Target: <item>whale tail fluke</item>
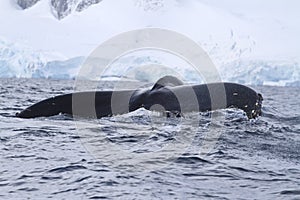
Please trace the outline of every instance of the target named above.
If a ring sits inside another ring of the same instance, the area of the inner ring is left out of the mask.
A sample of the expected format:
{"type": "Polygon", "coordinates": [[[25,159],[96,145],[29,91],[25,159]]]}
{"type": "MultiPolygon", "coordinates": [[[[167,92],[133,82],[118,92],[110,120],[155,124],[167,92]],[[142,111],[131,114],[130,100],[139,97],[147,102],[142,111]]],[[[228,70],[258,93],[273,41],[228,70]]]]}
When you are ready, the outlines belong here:
{"type": "Polygon", "coordinates": [[[113,91],[104,91],[84,92],[61,95],[41,101],[27,108],[16,114],[17,117],[24,118],[46,117],[60,114],[77,115],[84,117],[96,117],[98,118],[110,116],[114,114],[121,114],[133,111],[142,107],[146,109],[154,109],[164,110],[167,112],[173,112],[181,114],[181,110],[188,111],[208,111],[214,109],[223,109],[231,107],[235,107],[243,110],[249,119],[255,118],[261,115],[261,110],[263,98],[261,94],[246,86],[234,83],[214,83],[190,86],[184,84],[182,81],[175,77],[171,76],[166,76],[159,79],[150,90],[148,89],[135,90],[113,91]],[[212,108],[211,103],[211,96],[209,88],[221,89],[225,89],[226,95],[226,105],[218,105],[212,108]],[[193,89],[196,96],[199,106],[190,105],[189,101],[188,90],[193,89]],[[179,102],[175,94],[181,94],[187,102],[179,102]],[[184,109],[180,108],[182,104],[185,108],[184,109]]]}
{"type": "Polygon", "coordinates": [[[158,89],[162,87],[170,86],[173,87],[183,85],[185,84],[180,80],[177,78],[173,76],[167,75],[169,76],[165,76],[161,78],[156,82],[152,88],[152,90],[158,89]]]}

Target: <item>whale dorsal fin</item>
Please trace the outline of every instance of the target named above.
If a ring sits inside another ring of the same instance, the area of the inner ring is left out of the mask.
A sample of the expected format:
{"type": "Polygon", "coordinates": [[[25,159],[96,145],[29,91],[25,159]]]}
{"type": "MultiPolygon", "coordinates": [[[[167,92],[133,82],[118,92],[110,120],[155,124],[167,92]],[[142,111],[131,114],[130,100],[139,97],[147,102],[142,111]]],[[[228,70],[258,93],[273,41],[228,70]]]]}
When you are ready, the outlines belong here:
{"type": "Polygon", "coordinates": [[[155,84],[151,90],[157,89],[167,86],[171,86],[171,87],[183,85],[185,84],[180,80],[177,78],[173,76],[167,75],[169,76],[165,76],[159,79],[155,84]]]}

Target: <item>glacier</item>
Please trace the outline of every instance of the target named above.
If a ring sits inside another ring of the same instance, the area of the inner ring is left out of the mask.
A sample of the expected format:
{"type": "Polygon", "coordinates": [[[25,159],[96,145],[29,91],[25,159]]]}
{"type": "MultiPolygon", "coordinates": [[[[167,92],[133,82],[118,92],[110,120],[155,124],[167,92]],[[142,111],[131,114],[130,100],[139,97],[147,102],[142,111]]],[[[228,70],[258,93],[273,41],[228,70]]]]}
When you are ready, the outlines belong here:
{"type": "MultiPolygon", "coordinates": [[[[87,58],[83,56],[62,60],[49,60],[49,57],[41,52],[32,50],[32,49],[5,41],[0,39],[0,78],[35,78],[58,79],[70,79],[83,78],[87,79],[90,77],[80,77],[79,72],[84,65],[87,58]]],[[[132,54],[126,55],[116,60],[107,68],[103,67],[103,71],[102,76],[115,81],[117,77],[125,77],[134,80],[146,82],[154,82],[160,77],[166,75],[173,75],[179,77],[185,81],[191,83],[203,83],[204,81],[194,70],[190,65],[180,58],[174,55],[170,55],[164,52],[146,51],[142,51],[132,54]]],[[[217,68],[222,81],[232,82],[251,85],[295,86],[300,88],[300,66],[298,62],[284,61],[246,60],[239,59],[218,65],[217,68]]],[[[102,60],[95,60],[94,62],[100,63],[102,60]]]]}
{"type": "Polygon", "coordinates": [[[40,51],[34,50],[30,48],[23,45],[19,45],[0,38],[0,78],[43,78],[66,79],[71,79],[75,77],[78,72],[79,67],[85,58],[81,57],[75,57],[70,59],[64,60],[54,60],[61,57],[54,54],[44,53],[40,51]]]}
{"type": "Polygon", "coordinates": [[[230,82],[234,82],[243,84],[258,85],[281,86],[300,86],[300,67],[299,63],[291,61],[279,61],[247,60],[242,61],[240,60],[229,63],[222,67],[220,71],[223,79],[230,82]]]}
{"type": "Polygon", "coordinates": [[[41,53],[36,52],[25,47],[18,46],[17,44],[10,43],[3,39],[0,39],[0,77],[4,77],[8,78],[13,77],[18,77],[31,78],[34,71],[44,66],[46,62],[46,60],[41,53]]]}

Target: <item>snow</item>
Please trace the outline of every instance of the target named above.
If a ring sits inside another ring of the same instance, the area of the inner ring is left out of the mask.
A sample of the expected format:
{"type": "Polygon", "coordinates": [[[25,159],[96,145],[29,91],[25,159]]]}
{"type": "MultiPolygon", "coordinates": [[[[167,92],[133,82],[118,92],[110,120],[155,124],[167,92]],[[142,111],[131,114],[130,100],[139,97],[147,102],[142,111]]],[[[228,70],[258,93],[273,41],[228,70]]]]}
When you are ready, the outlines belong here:
{"type": "MultiPolygon", "coordinates": [[[[84,60],[94,49],[104,41],[117,34],[139,28],[152,27],[164,28],[176,31],[191,38],[204,48],[219,70],[222,80],[254,85],[300,86],[300,47],[299,43],[300,27],[300,18],[298,10],[300,2],[296,0],[267,0],[263,1],[257,0],[246,1],[232,0],[219,1],[215,0],[157,0],[153,1],[139,0],[105,0],[86,9],[82,12],[73,11],[70,15],[61,20],[54,18],[49,2],[44,0],[25,10],[20,9],[13,0],[2,0],[0,4],[0,77],[75,78],[84,60]]],[[[134,55],[129,55],[115,63],[110,74],[120,74],[122,66],[126,66],[130,72],[128,76],[141,80],[153,81],[157,76],[176,72],[184,79],[191,82],[201,82],[188,65],[179,59],[168,55],[146,52],[134,55]],[[154,65],[172,66],[171,72],[169,68],[165,68],[142,72],[140,66],[154,65]]]]}

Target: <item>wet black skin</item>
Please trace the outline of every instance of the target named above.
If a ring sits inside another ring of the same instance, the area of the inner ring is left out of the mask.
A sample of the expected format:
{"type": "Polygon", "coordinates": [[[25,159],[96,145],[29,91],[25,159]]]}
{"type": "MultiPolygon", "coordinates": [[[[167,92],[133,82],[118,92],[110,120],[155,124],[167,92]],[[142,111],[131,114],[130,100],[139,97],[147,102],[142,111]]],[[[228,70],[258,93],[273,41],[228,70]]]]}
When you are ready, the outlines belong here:
{"type": "Polygon", "coordinates": [[[142,107],[149,110],[166,111],[173,113],[182,113],[196,111],[202,112],[219,109],[231,108],[231,107],[240,109],[244,111],[249,119],[255,118],[261,114],[262,97],[261,94],[257,93],[252,89],[243,85],[232,83],[214,83],[188,86],[184,85],[180,82],[174,82],[174,84],[166,84],[160,85],[159,82],[151,89],[112,91],[85,92],[68,94],[58,96],[44,100],[33,105],[16,114],[17,117],[24,118],[47,117],[62,114],[74,115],[82,117],[96,117],[98,118],[110,116],[116,114],[121,114],[133,111],[142,107]],[[190,94],[191,90],[194,94],[195,99],[190,94]],[[112,95],[114,99],[112,104],[112,95]],[[176,97],[180,96],[180,100],[176,97]],[[76,100],[73,99],[75,95],[76,100]]]}
{"type": "Polygon", "coordinates": [[[255,118],[261,115],[261,108],[263,99],[261,94],[257,93],[251,88],[239,84],[231,83],[210,83],[212,84],[207,84],[188,86],[183,85],[174,87],[162,87],[155,89],[144,91],[137,91],[132,97],[130,105],[130,111],[133,111],[144,106],[145,109],[152,110],[162,111],[161,109],[175,113],[200,111],[201,112],[209,111],[218,109],[233,108],[237,108],[244,111],[249,119],[255,118]],[[186,92],[188,88],[194,92],[196,99],[190,95],[190,92],[186,92]],[[175,94],[180,94],[183,99],[179,100],[175,94]],[[223,95],[218,95],[218,91],[223,91],[223,95]],[[212,106],[212,101],[215,101],[214,106],[212,106]],[[213,98],[212,93],[216,93],[213,98]],[[222,98],[221,102],[218,98],[222,98]],[[199,103],[196,105],[193,103],[199,103]],[[154,106],[159,105],[161,106],[154,106]]]}

